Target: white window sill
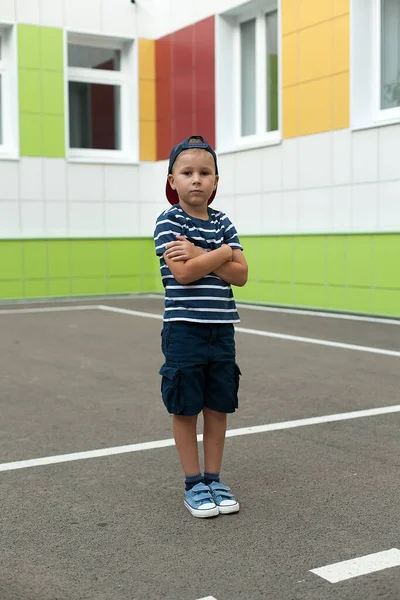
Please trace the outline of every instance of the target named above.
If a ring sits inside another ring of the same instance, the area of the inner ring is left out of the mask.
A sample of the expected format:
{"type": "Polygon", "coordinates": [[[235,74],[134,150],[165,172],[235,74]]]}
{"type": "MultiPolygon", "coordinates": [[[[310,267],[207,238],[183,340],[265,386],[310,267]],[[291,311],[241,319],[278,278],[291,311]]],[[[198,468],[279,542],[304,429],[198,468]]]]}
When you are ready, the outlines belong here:
{"type": "Polygon", "coordinates": [[[281,144],[282,140],[281,132],[273,132],[273,135],[268,135],[270,136],[264,138],[260,138],[250,142],[237,143],[237,144],[229,148],[224,148],[220,150],[217,150],[218,155],[231,154],[229,153],[239,152],[277,145],[281,144]]]}
{"type": "Polygon", "coordinates": [[[103,164],[139,165],[139,160],[134,157],[117,152],[113,155],[105,152],[93,153],[87,154],[79,152],[70,152],[67,155],[67,159],[70,163],[103,164]]]}
{"type": "Polygon", "coordinates": [[[0,146],[0,160],[18,161],[20,158],[19,152],[17,150],[11,151],[3,150],[0,146]]]}

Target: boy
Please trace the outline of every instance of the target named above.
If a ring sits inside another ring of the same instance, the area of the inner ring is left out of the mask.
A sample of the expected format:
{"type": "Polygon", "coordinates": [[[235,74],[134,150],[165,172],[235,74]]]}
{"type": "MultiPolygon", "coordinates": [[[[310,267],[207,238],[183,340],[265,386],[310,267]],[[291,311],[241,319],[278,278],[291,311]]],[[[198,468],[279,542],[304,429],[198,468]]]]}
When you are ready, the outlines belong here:
{"type": "Polygon", "coordinates": [[[220,483],[219,475],[222,461],[228,413],[233,413],[238,407],[238,394],[240,370],[236,362],[234,334],[234,323],[240,322],[230,284],[242,286],[247,282],[248,269],[236,230],[224,213],[208,208],[216,194],[219,176],[215,152],[201,136],[191,136],[171,150],[166,191],[167,198],[172,206],[157,219],[154,237],[165,293],[165,309],[162,336],[162,350],[166,361],[160,370],[163,401],[172,418],[175,442],[185,477],[185,505],[194,517],[209,517],[237,512],[240,506],[228,488],[220,483]],[[201,474],[196,433],[197,416],[201,411],[204,419],[204,478],[201,474]]]}

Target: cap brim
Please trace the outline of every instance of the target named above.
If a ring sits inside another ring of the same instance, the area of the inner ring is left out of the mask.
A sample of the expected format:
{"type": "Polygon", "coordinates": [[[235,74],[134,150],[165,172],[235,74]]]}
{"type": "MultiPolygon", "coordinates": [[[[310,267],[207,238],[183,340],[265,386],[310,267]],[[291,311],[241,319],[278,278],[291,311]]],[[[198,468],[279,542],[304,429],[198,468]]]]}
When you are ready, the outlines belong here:
{"type": "MultiPolygon", "coordinates": [[[[173,190],[170,185],[168,180],[167,179],[166,186],[166,196],[168,200],[171,205],[175,205],[179,203],[179,198],[177,193],[176,190],[173,190]]],[[[214,199],[216,195],[217,191],[217,187],[213,192],[211,196],[208,201],[208,205],[210,205],[214,199]]]]}

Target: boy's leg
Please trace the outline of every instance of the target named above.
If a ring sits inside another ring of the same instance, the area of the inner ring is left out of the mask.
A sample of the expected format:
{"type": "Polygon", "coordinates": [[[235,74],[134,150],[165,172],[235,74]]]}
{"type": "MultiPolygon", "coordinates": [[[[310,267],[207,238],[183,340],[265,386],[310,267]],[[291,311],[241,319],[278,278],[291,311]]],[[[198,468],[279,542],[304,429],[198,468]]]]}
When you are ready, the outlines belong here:
{"type": "Polygon", "coordinates": [[[184,472],[187,477],[192,477],[200,473],[200,468],[198,452],[197,433],[196,428],[197,420],[197,416],[187,416],[173,415],[172,418],[174,437],[179,458],[184,472]]]}
{"type": "Polygon", "coordinates": [[[221,469],[224,447],[227,424],[227,417],[226,413],[218,412],[206,407],[203,409],[204,425],[204,437],[203,441],[204,455],[204,469],[206,473],[219,474],[221,469]]]}

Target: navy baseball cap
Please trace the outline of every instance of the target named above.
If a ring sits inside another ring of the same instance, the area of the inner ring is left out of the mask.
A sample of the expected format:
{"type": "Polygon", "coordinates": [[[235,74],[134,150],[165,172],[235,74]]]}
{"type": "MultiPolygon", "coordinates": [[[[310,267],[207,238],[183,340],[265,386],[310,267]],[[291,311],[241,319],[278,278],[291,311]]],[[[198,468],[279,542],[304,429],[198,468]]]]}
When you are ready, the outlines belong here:
{"type": "MultiPolygon", "coordinates": [[[[217,158],[214,150],[202,136],[193,135],[176,145],[171,151],[169,161],[168,174],[172,173],[173,166],[180,153],[186,150],[197,149],[202,149],[208,151],[213,156],[215,164],[216,174],[217,176],[218,174],[217,158]]],[[[176,190],[172,190],[167,177],[166,190],[166,196],[171,205],[179,204],[179,198],[176,190]]],[[[215,197],[217,189],[215,189],[212,194],[207,204],[211,204],[215,197]]]]}

